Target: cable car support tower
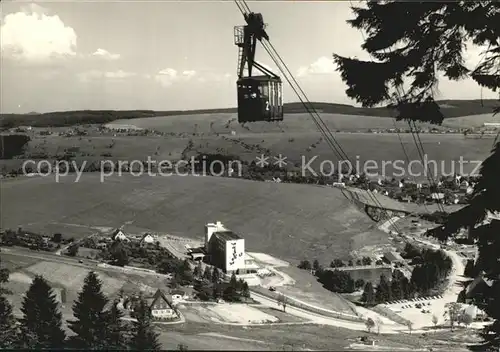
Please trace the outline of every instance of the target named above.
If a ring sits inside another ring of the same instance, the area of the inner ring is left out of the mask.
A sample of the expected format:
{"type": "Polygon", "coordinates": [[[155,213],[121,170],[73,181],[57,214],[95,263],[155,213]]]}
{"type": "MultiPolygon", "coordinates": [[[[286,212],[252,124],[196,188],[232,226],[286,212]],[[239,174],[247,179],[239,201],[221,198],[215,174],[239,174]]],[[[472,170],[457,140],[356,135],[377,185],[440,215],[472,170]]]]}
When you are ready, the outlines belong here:
{"type": "Polygon", "coordinates": [[[255,61],[257,42],[262,42],[262,40],[270,40],[265,30],[265,25],[261,14],[245,11],[243,14],[247,25],[234,27],[234,42],[238,47],[238,78],[237,82],[238,104],[238,122],[242,123],[260,121],[265,121],[270,122],[283,120],[283,111],[282,82],[280,77],[262,65],[255,61]],[[254,72],[254,68],[260,71],[261,75],[252,75],[254,72]]]}

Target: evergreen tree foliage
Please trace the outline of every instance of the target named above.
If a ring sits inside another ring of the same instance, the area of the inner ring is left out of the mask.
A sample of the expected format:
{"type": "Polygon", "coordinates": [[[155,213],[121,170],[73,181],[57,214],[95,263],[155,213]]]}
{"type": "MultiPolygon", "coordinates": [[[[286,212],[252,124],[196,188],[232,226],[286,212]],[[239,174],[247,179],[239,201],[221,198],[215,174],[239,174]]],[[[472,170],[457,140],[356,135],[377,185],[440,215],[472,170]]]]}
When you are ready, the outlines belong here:
{"type": "Polygon", "coordinates": [[[207,281],[211,281],[212,277],[212,272],[210,268],[211,267],[207,265],[204,270],[203,275],[203,279],[207,281]]]}
{"type": "Polygon", "coordinates": [[[313,270],[317,271],[318,270],[320,269],[320,265],[318,260],[316,258],[313,262],[313,270]]]}
{"type": "Polygon", "coordinates": [[[145,300],[141,298],[135,307],[133,317],[137,320],[132,323],[132,331],[129,348],[133,350],[150,351],[157,351],[161,350],[161,346],[158,340],[158,334],[154,330],[152,324],[152,317],[151,312],[145,300]]]}
{"type": "MultiPolygon", "coordinates": [[[[491,0],[471,2],[464,1],[450,2],[418,2],[410,4],[394,1],[370,1],[363,7],[352,7],[355,18],[348,21],[354,28],[364,31],[367,35],[362,47],[374,60],[366,61],[334,55],[334,59],[343,80],[348,85],[347,95],[366,107],[382,104],[388,104],[397,110],[397,119],[428,122],[440,124],[445,117],[433,97],[440,75],[455,81],[471,78],[481,86],[496,91],[500,88],[500,25],[500,2],[491,0]],[[483,57],[476,67],[467,67],[464,59],[465,49],[471,45],[485,48],[483,57]],[[403,89],[403,82],[408,86],[403,89]]],[[[485,332],[485,337],[492,346],[500,346],[500,236],[500,221],[484,221],[487,213],[500,211],[500,142],[496,141],[491,154],[482,164],[478,181],[467,206],[449,215],[444,224],[427,232],[432,236],[444,241],[455,234],[462,228],[470,228],[472,237],[479,248],[478,269],[485,272],[485,276],[493,281],[491,291],[478,303],[494,321],[485,332]]],[[[500,106],[492,112],[499,113],[500,106]]]]}
{"type": "Polygon", "coordinates": [[[391,284],[392,299],[397,300],[404,299],[408,298],[409,281],[401,271],[396,269],[393,273],[392,277],[391,284]]]}
{"type": "Polygon", "coordinates": [[[9,280],[9,276],[10,274],[8,269],[7,268],[3,268],[2,263],[1,256],[0,259],[0,295],[2,294],[6,294],[10,293],[4,286],[8,281],[9,280]]]}
{"type": "Polygon", "coordinates": [[[13,311],[12,306],[5,296],[0,294],[0,349],[6,349],[15,347],[17,332],[16,320],[13,315],[13,311]]]}
{"type": "Polygon", "coordinates": [[[102,283],[95,272],[91,271],[86,277],[81,291],[80,291],[77,299],[73,305],[73,314],[76,320],[68,321],[69,328],[76,334],[70,338],[72,347],[84,349],[99,349],[106,348],[107,324],[106,314],[104,310],[108,300],[102,291],[102,283]]]}
{"type": "Polygon", "coordinates": [[[106,330],[105,345],[108,350],[121,350],[126,349],[127,345],[126,331],[126,327],[122,319],[124,315],[122,311],[116,306],[118,302],[114,302],[109,310],[105,312],[105,318],[106,330]]]}
{"type": "Polygon", "coordinates": [[[373,286],[371,282],[367,282],[365,285],[363,293],[361,299],[361,301],[368,305],[372,305],[374,302],[375,298],[375,294],[373,286]]]}
{"type": "Polygon", "coordinates": [[[194,268],[193,272],[193,276],[198,279],[199,278],[201,278],[203,274],[201,262],[199,262],[197,266],[194,268]]]}
{"type": "Polygon", "coordinates": [[[380,281],[377,287],[375,294],[375,299],[376,303],[378,303],[387,302],[392,300],[392,296],[390,283],[386,277],[383,273],[380,277],[380,281]]]}
{"type": "Polygon", "coordinates": [[[335,269],[333,270],[327,270],[321,271],[317,273],[318,281],[323,284],[325,288],[333,292],[344,293],[351,293],[355,291],[355,282],[347,271],[335,269]]]}
{"type": "Polygon", "coordinates": [[[59,349],[64,348],[66,336],[62,328],[62,316],[59,310],[55,295],[46,280],[41,276],[36,276],[25,295],[22,304],[21,311],[23,315],[20,321],[20,328],[19,347],[29,349],[59,349]]]}
{"type": "Polygon", "coordinates": [[[214,267],[212,273],[212,283],[217,284],[220,280],[220,273],[218,269],[219,268],[214,267]]]}
{"type": "Polygon", "coordinates": [[[9,271],[7,268],[3,268],[1,262],[1,256],[0,258],[0,349],[13,348],[16,340],[17,334],[17,329],[16,320],[13,314],[13,307],[5,296],[7,293],[11,293],[3,286],[8,282],[9,278],[9,271]]]}
{"type": "Polygon", "coordinates": [[[298,264],[298,268],[306,270],[311,270],[312,268],[311,263],[307,260],[303,260],[298,264]]]}

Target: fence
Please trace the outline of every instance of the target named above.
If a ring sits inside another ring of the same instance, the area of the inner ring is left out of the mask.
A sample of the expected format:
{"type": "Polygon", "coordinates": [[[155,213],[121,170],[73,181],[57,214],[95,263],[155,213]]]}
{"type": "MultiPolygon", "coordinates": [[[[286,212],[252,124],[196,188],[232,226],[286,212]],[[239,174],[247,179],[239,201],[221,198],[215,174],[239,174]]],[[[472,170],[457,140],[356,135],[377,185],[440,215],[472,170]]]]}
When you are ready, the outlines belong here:
{"type": "MultiPolygon", "coordinates": [[[[287,304],[290,306],[301,309],[320,315],[337,319],[346,320],[356,322],[364,322],[364,320],[360,317],[339,312],[335,312],[328,310],[304,304],[299,302],[292,298],[287,296],[287,304]]],[[[277,300],[279,296],[279,293],[270,291],[262,286],[258,286],[254,287],[251,287],[250,290],[261,295],[274,300],[277,300]]]]}

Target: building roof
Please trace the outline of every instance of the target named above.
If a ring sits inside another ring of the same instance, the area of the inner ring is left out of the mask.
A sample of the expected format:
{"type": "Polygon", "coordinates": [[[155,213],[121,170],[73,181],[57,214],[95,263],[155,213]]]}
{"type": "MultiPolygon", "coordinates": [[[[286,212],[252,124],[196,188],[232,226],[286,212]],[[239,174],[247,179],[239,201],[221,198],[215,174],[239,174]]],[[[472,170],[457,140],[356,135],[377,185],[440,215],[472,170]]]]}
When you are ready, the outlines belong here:
{"type": "Polygon", "coordinates": [[[220,239],[225,241],[229,241],[241,239],[241,237],[235,233],[231,231],[221,231],[219,232],[215,232],[213,235],[217,236],[220,239]]]}
{"type": "Polygon", "coordinates": [[[170,301],[163,292],[159,289],[158,289],[152,297],[146,297],[145,300],[150,308],[152,308],[155,303],[159,300],[161,299],[165,301],[171,308],[172,306],[172,305],[170,301]]]}
{"type": "Polygon", "coordinates": [[[389,261],[391,262],[404,261],[404,260],[399,253],[395,252],[386,252],[385,254],[384,252],[384,257],[389,261]]]}
{"type": "Polygon", "coordinates": [[[114,230],[111,236],[112,240],[113,239],[117,238],[115,237],[119,235],[126,237],[126,236],[122,230],[121,229],[118,229],[114,230]]]}
{"type": "Polygon", "coordinates": [[[146,241],[144,240],[150,239],[154,241],[154,236],[151,235],[153,234],[148,233],[144,233],[146,234],[143,234],[141,238],[141,242],[146,241]]]}

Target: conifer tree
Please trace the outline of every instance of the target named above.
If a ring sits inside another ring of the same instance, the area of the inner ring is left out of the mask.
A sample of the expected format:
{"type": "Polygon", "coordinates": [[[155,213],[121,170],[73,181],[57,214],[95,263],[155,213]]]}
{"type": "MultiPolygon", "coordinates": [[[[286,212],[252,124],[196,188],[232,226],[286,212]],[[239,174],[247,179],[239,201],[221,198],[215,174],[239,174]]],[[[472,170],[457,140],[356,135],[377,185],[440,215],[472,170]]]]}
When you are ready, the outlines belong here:
{"type": "Polygon", "coordinates": [[[207,281],[211,281],[212,277],[212,272],[210,268],[211,267],[207,265],[205,268],[204,272],[203,273],[203,279],[207,281]]]}
{"type": "Polygon", "coordinates": [[[10,273],[8,269],[3,267],[2,264],[2,260],[0,256],[0,294],[6,294],[10,293],[9,290],[4,287],[4,285],[8,282],[10,273]]]}
{"type": "Polygon", "coordinates": [[[368,305],[370,305],[374,303],[375,295],[373,286],[371,282],[367,282],[365,285],[361,300],[363,302],[368,305]]]}
{"type": "Polygon", "coordinates": [[[76,334],[70,338],[72,347],[83,349],[95,349],[106,348],[105,339],[108,334],[107,329],[106,313],[104,310],[108,300],[102,292],[102,283],[95,272],[91,271],[86,277],[81,291],[80,291],[77,299],[73,305],[73,315],[76,320],[68,321],[69,328],[76,334]]]}
{"type": "Polygon", "coordinates": [[[217,284],[219,282],[220,278],[220,273],[218,269],[219,268],[214,267],[212,273],[212,283],[217,284]]]}
{"type": "Polygon", "coordinates": [[[151,312],[147,304],[143,298],[141,298],[135,307],[133,315],[135,319],[132,323],[132,330],[129,348],[133,350],[150,351],[157,351],[161,350],[161,345],[158,340],[158,334],[154,330],[152,324],[152,317],[151,312]]]}
{"type": "Polygon", "coordinates": [[[392,298],[390,284],[384,274],[380,275],[380,280],[375,293],[375,299],[376,303],[381,303],[390,301],[392,298]]]}
{"type": "Polygon", "coordinates": [[[124,315],[122,311],[118,308],[117,304],[118,302],[114,301],[109,311],[105,311],[106,334],[105,341],[105,345],[107,349],[112,350],[122,350],[127,347],[126,334],[126,327],[122,319],[124,315]]]}
{"type": "Polygon", "coordinates": [[[16,321],[13,315],[13,311],[12,306],[4,295],[0,294],[0,349],[7,349],[15,347],[15,345],[17,334],[17,330],[16,321]]]}
{"type": "MultiPolygon", "coordinates": [[[[334,60],[338,66],[342,79],[348,87],[345,93],[365,107],[386,104],[396,109],[398,119],[410,122],[421,121],[441,124],[445,116],[434,99],[434,93],[441,75],[451,80],[473,79],[480,86],[496,91],[500,88],[500,25],[500,2],[491,0],[472,2],[463,1],[451,2],[418,2],[410,4],[396,1],[370,1],[363,7],[352,7],[355,18],[348,21],[353,27],[366,32],[367,36],[362,46],[374,59],[366,61],[334,55],[334,60]],[[471,49],[471,44],[483,52],[481,60],[468,67],[464,59],[465,49],[471,49]],[[403,90],[403,81],[410,85],[403,90]]],[[[483,163],[471,197],[467,206],[449,215],[445,224],[429,231],[428,234],[444,241],[453,236],[462,228],[470,229],[471,235],[479,249],[479,259],[476,265],[493,283],[490,291],[476,302],[495,321],[485,330],[485,337],[493,348],[500,346],[500,236],[500,221],[484,221],[488,212],[500,211],[500,143],[497,139],[490,155],[483,163]]],[[[492,112],[500,112],[498,104],[492,112]]]]}
{"type": "Polygon", "coordinates": [[[16,321],[13,315],[13,310],[12,306],[8,300],[5,296],[9,291],[2,286],[7,283],[9,278],[9,270],[1,266],[1,256],[0,258],[0,349],[13,348],[16,340],[17,334],[17,330],[16,321]]]}
{"type": "Polygon", "coordinates": [[[36,276],[25,295],[22,304],[21,310],[23,317],[19,320],[20,324],[20,328],[19,347],[30,349],[59,349],[64,348],[66,336],[62,328],[62,316],[59,310],[55,295],[46,280],[41,276],[36,276]]]}

